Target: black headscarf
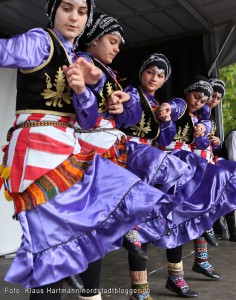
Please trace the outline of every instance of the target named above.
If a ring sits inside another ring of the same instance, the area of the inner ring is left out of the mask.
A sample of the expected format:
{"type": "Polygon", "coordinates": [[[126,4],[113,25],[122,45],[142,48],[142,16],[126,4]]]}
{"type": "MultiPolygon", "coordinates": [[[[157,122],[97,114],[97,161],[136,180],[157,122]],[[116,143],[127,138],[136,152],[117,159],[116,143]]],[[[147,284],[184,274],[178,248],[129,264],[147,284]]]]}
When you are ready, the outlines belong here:
{"type": "MultiPolygon", "coordinates": [[[[45,10],[50,22],[50,26],[53,27],[56,12],[62,0],[47,0],[46,3],[45,10]]],[[[88,7],[88,18],[85,28],[91,24],[92,22],[93,15],[93,11],[95,4],[95,0],[86,0],[88,7]]],[[[85,29],[80,33],[79,37],[77,37],[76,42],[76,44],[79,38],[83,33],[85,29]]]]}
{"type": "Polygon", "coordinates": [[[213,89],[210,80],[206,77],[202,75],[197,75],[191,78],[191,79],[186,86],[184,90],[184,95],[185,95],[190,92],[198,92],[202,93],[210,99],[213,92],[213,89]]]}
{"type": "Polygon", "coordinates": [[[111,16],[102,13],[96,12],[93,16],[93,20],[91,25],[85,29],[85,30],[80,40],[80,43],[82,50],[85,50],[87,46],[88,46],[93,42],[100,39],[102,37],[107,34],[111,33],[118,34],[121,38],[121,39],[124,44],[123,29],[116,19],[111,16]]]}
{"type": "Polygon", "coordinates": [[[210,78],[210,81],[213,88],[213,91],[218,92],[220,94],[221,94],[222,99],[223,98],[225,94],[225,83],[221,80],[218,78],[210,78]]]}
{"type": "Polygon", "coordinates": [[[159,68],[159,69],[163,69],[165,72],[165,82],[168,80],[171,74],[171,66],[169,61],[165,55],[158,53],[151,53],[153,54],[149,55],[143,63],[139,71],[139,77],[141,80],[141,76],[144,70],[153,66],[155,66],[159,68]]]}

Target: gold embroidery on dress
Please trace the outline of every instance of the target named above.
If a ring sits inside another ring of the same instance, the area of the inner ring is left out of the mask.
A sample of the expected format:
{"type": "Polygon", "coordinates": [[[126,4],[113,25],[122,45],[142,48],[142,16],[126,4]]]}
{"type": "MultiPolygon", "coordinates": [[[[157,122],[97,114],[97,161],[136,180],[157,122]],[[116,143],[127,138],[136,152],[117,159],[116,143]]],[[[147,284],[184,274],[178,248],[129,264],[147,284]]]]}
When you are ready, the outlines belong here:
{"type": "Polygon", "coordinates": [[[140,123],[139,121],[139,126],[132,126],[131,128],[134,132],[133,131],[134,136],[145,137],[146,134],[151,131],[151,119],[150,117],[148,122],[145,122],[145,114],[146,113],[142,112],[142,117],[140,123]]]}
{"type": "Polygon", "coordinates": [[[178,142],[184,142],[188,143],[190,139],[188,135],[190,127],[188,124],[188,123],[184,126],[183,130],[180,126],[178,130],[178,131],[175,135],[174,140],[178,142]]]}
{"type": "Polygon", "coordinates": [[[107,81],[106,86],[107,95],[110,96],[112,93],[113,92],[112,85],[109,81],[108,83],[107,81]]]}
{"type": "Polygon", "coordinates": [[[50,99],[52,100],[46,102],[47,107],[48,106],[59,107],[63,107],[63,101],[67,104],[71,104],[72,102],[71,88],[66,84],[65,74],[63,72],[62,68],[60,67],[55,78],[55,82],[52,86],[51,79],[47,73],[46,74],[45,72],[47,88],[40,94],[45,98],[43,99],[50,99]],[[56,87],[56,91],[51,89],[54,85],[56,87]],[[64,92],[64,91],[66,87],[66,92],[64,92]]]}
{"type": "Polygon", "coordinates": [[[212,130],[211,131],[208,135],[209,138],[213,136],[215,136],[216,132],[216,123],[213,119],[212,121],[212,130]]]}
{"type": "Polygon", "coordinates": [[[99,94],[101,98],[101,101],[99,101],[99,108],[98,109],[99,113],[104,112],[105,105],[106,99],[103,94],[103,90],[101,90],[99,94]]]}
{"type": "Polygon", "coordinates": [[[101,98],[101,101],[99,101],[99,107],[98,112],[101,113],[106,111],[105,103],[107,102],[108,97],[112,94],[113,90],[112,85],[110,82],[107,82],[106,85],[105,84],[107,99],[105,96],[104,98],[103,90],[101,90],[99,94],[101,98]]]}

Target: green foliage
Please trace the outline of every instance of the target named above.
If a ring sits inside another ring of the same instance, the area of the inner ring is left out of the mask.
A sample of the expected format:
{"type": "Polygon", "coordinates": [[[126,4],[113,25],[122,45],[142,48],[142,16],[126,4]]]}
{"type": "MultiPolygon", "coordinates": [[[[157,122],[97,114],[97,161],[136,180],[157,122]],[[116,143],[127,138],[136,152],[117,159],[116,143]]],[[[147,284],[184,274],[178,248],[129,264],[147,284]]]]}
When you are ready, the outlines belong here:
{"type": "Polygon", "coordinates": [[[220,69],[220,78],[225,82],[226,86],[226,93],[223,99],[222,105],[223,107],[223,119],[224,133],[225,135],[231,130],[236,128],[236,63],[220,69]]]}

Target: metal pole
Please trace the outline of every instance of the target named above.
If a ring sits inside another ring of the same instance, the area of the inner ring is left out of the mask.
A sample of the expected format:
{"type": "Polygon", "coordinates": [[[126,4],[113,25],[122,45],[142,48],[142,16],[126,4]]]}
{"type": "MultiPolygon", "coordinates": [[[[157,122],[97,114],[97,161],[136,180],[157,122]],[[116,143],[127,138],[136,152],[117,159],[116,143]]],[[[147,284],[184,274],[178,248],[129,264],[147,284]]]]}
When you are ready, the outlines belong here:
{"type": "Polygon", "coordinates": [[[230,32],[227,37],[224,43],[216,57],[210,68],[208,72],[208,75],[209,77],[215,67],[216,63],[217,63],[218,59],[225,47],[227,43],[235,28],[235,25],[233,25],[232,30],[231,28],[230,32]]]}

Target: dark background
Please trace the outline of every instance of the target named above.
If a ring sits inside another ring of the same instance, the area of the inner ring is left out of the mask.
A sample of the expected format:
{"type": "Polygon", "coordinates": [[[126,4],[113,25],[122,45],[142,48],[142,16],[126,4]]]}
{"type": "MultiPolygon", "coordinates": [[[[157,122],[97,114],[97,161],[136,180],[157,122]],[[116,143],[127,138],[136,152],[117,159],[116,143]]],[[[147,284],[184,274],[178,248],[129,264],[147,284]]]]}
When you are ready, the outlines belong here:
{"type": "Polygon", "coordinates": [[[167,101],[174,97],[181,97],[183,89],[190,77],[200,74],[207,76],[207,67],[204,55],[203,44],[203,38],[201,34],[197,35],[159,42],[147,45],[141,45],[138,47],[130,47],[127,49],[123,48],[117,56],[112,65],[112,68],[117,71],[121,78],[127,78],[127,80],[120,82],[123,87],[129,84],[135,85],[139,84],[138,77],[139,70],[147,55],[155,52],[164,54],[170,62],[172,71],[170,78],[165,84],[157,93],[157,97],[160,102],[167,101]]]}

